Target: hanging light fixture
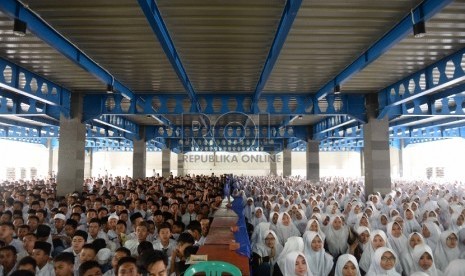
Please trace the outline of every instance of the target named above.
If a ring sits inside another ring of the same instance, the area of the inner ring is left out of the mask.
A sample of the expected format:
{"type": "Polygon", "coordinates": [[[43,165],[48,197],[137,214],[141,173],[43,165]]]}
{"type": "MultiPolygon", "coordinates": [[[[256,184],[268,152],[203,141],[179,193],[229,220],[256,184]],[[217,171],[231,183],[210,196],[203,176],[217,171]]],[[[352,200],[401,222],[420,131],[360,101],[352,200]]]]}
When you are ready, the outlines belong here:
{"type": "Polygon", "coordinates": [[[341,87],[338,83],[334,88],[334,94],[337,95],[341,94],[341,87]]]}
{"type": "Polygon", "coordinates": [[[414,17],[413,10],[411,10],[411,16],[413,27],[413,33],[415,38],[421,38],[425,36],[426,34],[426,30],[425,21],[421,20],[415,23],[414,17]]]}
{"type": "Polygon", "coordinates": [[[113,94],[114,93],[113,86],[114,85],[108,84],[107,83],[107,87],[106,90],[107,94],[113,94]]]}
{"type": "Polygon", "coordinates": [[[27,23],[19,19],[15,19],[14,21],[13,32],[15,35],[20,36],[24,36],[26,35],[27,23]]]}

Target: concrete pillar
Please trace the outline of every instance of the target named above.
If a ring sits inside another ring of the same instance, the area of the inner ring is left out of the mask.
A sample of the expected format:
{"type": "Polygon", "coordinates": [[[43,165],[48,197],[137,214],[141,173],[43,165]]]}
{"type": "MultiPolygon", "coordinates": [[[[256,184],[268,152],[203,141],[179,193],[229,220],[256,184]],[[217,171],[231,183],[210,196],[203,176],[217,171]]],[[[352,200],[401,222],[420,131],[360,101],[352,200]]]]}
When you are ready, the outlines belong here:
{"type": "Polygon", "coordinates": [[[270,175],[277,175],[277,156],[276,152],[271,152],[270,155],[270,175]]]}
{"type": "Polygon", "coordinates": [[[86,133],[86,125],[81,122],[83,105],[83,94],[71,93],[71,107],[70,118],[67,118],[62,115],[60,117],[60,123],[58,159],[57,190],[57,195],[62,196],[75,191],[81,192],[83,190],[84,172],[85,139],[86,133]]]}
{"type": "Polygon", "coordinates": [[[140,140],[133,140],[133,179],[142,178],[143,180],[146,176],[146,146],[145,131],[145,127],[141,126],[140,125],[139,132],[140,140]]]}
{"type": "Polygon", "coordinates": [[[48,138],[47,142],[48,156],[48,175],[51,179],[53,176],[53,153],[52,138],[48,138]]]}
{"type": "Polygon", "coordinates": [[[184,176],[184,153],[178,153],[177,170],[177,175],[180,176],[184,176]]]}
{"type": "Polygon", "coordinates": [[[360,148],[360,166],[361,174],[359,175],[364,176],[365,174],[365,170],[364,153],[364,149],[362,148],[360,148]]]}
{"type": "Polygon", "coordinates": [[[287,147],[287,141],[284,142],[283,159],[283,177],[291,176],[292,174],[292,150],[288,148],[287,147]]]}
{"type": "Polygon", "coordinates": [[[319,171],[319,141],[317,141],[309,139],[307,142],[306,155],[306,176],[307,180],[310,180],[315,182],[319,181],[320,176],[319,171]]]}
{"type": "Polygon", "coordinates": [[[368,94],[366,98],[366,107],[368,123],[364,125],[364,154],[365,176],[365,195],[367,196],[375,192],[380,192],[383,196],[391,191],[391,177],[389,141],[389,123],[387,119],[377,120],[376,116],[377,116],[378,103],[377,94],[368,94]]]}
{"type": "Polygon", "coordinates": [[[94,149],[90,148],[85,151],[85,161],[84,174],[84,178],[88,178],[92,177],[93,156],[93,150],[94,149]]]}
{"type": "Polygon", "coordinates": [[[170,168],[171,150],[168,148],[162,150],[162,177],[166,178],[170,176],[170,168]]]}
{"type": "Polygon", "coordinates": [[[399,157],[399,177],[403,178],[403,151],[404,147],[405,143],[404,145],[404,140],[402,139],[400,140],[399,157]]]}

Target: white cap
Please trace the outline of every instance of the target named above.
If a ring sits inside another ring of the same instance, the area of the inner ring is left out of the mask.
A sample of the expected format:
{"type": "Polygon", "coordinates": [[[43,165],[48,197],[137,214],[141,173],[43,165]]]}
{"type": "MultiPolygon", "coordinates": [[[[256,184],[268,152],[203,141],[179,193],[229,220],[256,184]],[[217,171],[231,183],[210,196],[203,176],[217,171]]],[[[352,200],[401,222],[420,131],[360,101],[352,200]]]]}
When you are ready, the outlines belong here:
{"type": "Polygon", "coordinates": [[[66,216],[63,214],[59,213],[55,215],[54,218],[55,219],[60,219],[66,221],[66,216]]]}
{"type": "Polygon", "coordinates": [[[108,219],[108,220],[115,219],[119,220],[119,216],[114,213],[110,215],[108,219]]]}

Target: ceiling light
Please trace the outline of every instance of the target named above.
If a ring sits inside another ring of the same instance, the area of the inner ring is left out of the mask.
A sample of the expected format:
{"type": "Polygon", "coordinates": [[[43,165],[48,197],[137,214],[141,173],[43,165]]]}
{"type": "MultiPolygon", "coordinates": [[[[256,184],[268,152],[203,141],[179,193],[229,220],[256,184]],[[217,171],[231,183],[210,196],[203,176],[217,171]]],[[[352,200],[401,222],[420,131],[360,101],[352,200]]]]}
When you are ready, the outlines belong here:
{"type": "Polygon", "coordinates": [[[425,22],[423,21],[419,21],[413,25],[413,29],[414,37],[417,38],[421,38],[425,36],[426,35],[426,31],[425,22]]]}
{"type": "Polygon", "coordinates": [[[19,19],[15,19],[14,22],[13,33],[18,36],[25,36],[27,27],[27,23],[19,19]]]}
{"type": "Polygon", "coordinates": [[[415,38],[421,38],[425,36],[426,34],[426,30],[425,21],[421,20],[415,23],[413,10],[411,10],[411,17],[413,28],[413,33],[415,38]]]}
{"type": "Polygon", "coordinates": [[[334,88],[334,94],[336,95],[341,94],[341,89],[340,85],[336,85],[334,88]]]}
{"type": "Polygon", "coordinates": [[[107,94],[113,94],[114,93],[113,86],[114,85],[108,84],[106,90],[107,94]]]}

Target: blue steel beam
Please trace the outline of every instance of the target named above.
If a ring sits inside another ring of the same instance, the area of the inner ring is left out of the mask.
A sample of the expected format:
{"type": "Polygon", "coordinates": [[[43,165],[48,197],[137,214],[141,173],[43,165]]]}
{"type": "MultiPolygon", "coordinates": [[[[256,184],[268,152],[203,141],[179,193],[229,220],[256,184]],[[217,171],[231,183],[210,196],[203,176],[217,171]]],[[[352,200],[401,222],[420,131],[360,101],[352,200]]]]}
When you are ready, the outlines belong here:
{"type": "Polygon", "coordinates": [[[139,126],[131,121],[121,117],[113,115],[101,115],[100,117],[93,119],[93,122],[100,125],[109,127],[115,130],[122,132],[124,132],[136,138],[139,137],[139,126]]]}
{"type": "MultiPolygon", "coordinates": [[[[273,94],[263,95],[257,104],[259,112],[274,115],[348,115],[360,121],[365,122],[365,100],[363,95],[347,94],[335,97],[330,96],[317,102],[312,102],[308,97],[283,93],[284,94],[273,94]]],[[[101,115],[120,115],[141,114],[150,115],[171,114],[175,115],[192,113],[191,108],[190,100],[186,95],[176,94],[138,94],[137,96],[140,100],[137,108],[132,108],[117,95],[100,94],[98,95],[87,95],[84,99],[84,112],[85,116],[84,121],[89,120],[101,115]]],[[[251,98],[243,94],[229,94],[223,95],[203,94],[198,97],[201,104],[201,113],[221,115],[232,112],[237,112],[245,114],[254,114],[250,107],[251,98]]]]}
{"type": "Polygon", "coordinates": [[[62,112],[65,117],[69,117],[70,107],[70,100],[71,92],[64,88],[26,69],[8,61],[0,57],[0,95],[6,97],[12,98],[16,96],[20,98],[25,97],[29,99],[31,105],[34,105],[36,102],[45,104],[51,106],[55,106],[59,108],[58,113],[58,118],[62,112]]]}
{"type": "Polygon", "coordinates": [[[16,94],[9,91],[4,90],[0,90],[0,116],[9,116],[28,117],[42,115],[46,115],[55,119],[59,120],[63,109],[59,106],[54,105],[50,105],[29,97],[21,95],[16,94]]]}
{"type": "Polygon", "coordinates": [[[157,37],[167,57],[171,63],[181,82],[183,86],[187,92],[192,104],[194,112],[200,112],[200,105],[197,99],[194,89],[184,68],[165,24],[162,18],[159,10],[154,0],[137,0],[148,21],[153,31],[157,37]]]}
{"type": "Polygon", "coordinates": [[[303,0],[287,0],[283,13],[270,49],[262,71],[254,92],[253,99],[251,104],[252,108],[251,108],[254,113],[257,113],[256,104],[259,100],[263,90],[275,64],[278,58],[285,41],[291,28],[303,0]]]}
{"type": "MultiPolygon", "coordinates": [[[[320,99],[333,92],[336,85],[340,85],[362,70],[389,50],[399,42],[410,34],[412,33],[413,27],[412,16],[409,12],[403,19],[355,60],[316,92],[316,99],[320,99]]],[[[427,21],[449,4],[453,2],[453,0],[425,0],[412,11],[415,22],[423,21],[427,21]]]]}
{"type": "Polygon", "coordinates": [[[390,113],[401,112],[401,105],[419,99],[417,105],[428,100],[424,97],[429,95],[434,99],[463,92],[465,89],[465,85],[461,82],[465,81],[465,72],[462,66],[465,52],[465,47],[455,53],[440,60],[386,88],[379,92],[380,113],[378,118],[382,118],[390,113]],[[456,88],[451,86],[459,84],[456,88]],[[439,95],[435,97],[436,91],[439,95]]]}
{"type": "Polygon", "coordinates": [[[93,60],[85,53],[78,48],[61,34],[53,28],[34,12],[17,0],[2,0],[0,3],[0,9],[12,18],[19,19],[26,23],[29,30],[42,40],[61,53],[73,62],[85,70],[89,72],[104,83],[113,85],[114,90],[118,91],[128,99],[134,99],[134,93],[119,81],[112,76],[108,71],[93,60]]]}

